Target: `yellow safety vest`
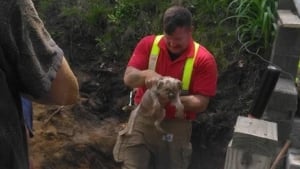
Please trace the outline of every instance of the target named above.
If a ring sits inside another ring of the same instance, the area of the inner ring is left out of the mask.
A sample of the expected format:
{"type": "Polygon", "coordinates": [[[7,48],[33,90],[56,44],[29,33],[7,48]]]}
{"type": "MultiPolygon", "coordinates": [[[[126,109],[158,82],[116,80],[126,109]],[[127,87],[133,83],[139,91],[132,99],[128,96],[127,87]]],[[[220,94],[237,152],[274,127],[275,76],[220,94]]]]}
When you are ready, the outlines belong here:
{"type": "MultiPolygon", "coordinates": [[[[188,92],[190,86],[191,76],[192,75],[194,62],[197,54],[198,53],[199,45],[198,43],[194,42],[194,46],[195,48],[193,57],[191,57],[187,58],[185,64],[182,79],[182,90],[186,92],[188,92]]],[[[153,70],[155,71],[157,60],[159,53],[160,49],[158,45],[159,42],[163,36],[164,35],[159,35],[155,37],[150,54],[148,66],[148,69],[153,70]]]]}

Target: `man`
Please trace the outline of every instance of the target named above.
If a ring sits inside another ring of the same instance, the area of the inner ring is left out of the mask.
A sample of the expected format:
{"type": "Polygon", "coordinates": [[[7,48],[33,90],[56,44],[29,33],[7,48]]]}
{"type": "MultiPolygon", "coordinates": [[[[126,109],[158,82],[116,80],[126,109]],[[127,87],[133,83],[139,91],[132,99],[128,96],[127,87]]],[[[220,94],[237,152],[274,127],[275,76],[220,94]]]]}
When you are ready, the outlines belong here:
{"type": "Polygon", "coordinates": [[[51,38],[44,26],[37,13],[31,0],[4,0],[0,2],[0,96],[0,169],[29,169],[26,136],[24,121],[22,114],[21,99],[21,95],[27,98],[30,98],[39,103],[54,104],[61,105],[72,104],[76,102],[79,94],[77,81],[68,64],[63,55],[62,51],[51,38]]]}
{"type": "Polygon", "coordinates": [[[186,8],[178,6],[173,6],[165,11],[163,19],[163,24],[164,36],[146,36],[138,43],[130,59],[124,75],[124,83],[132,88],[138,88],[135,97],[135,103],[138,105],[146,89],[155,84],[158,78],[162,76],[170,76],[182,80],[185,93],[180,98],[184,106],[185,114],[185,119],[177,119],[174,117],[175,111],[174,107],[166,106],[166,117],[161,124],[162,128],[169,132],[164,134],[155,129],[152,119],[140,116],[136,120],[132,135],[127,135],[120,131],[114,150],[114,157],[116,161],[121,162],[124,169],[147,169],[151,168],[158,169],[184,169],[188,168],[192,150],[190,140],[192,128],[191,123],[196,117],[196,112],[203,112],[207,107],[210,97],[214,96],[216,91],[217,71],[216,64],[213,56],[202,46],[194,42],[192,36],[192,15],[186,8]]]}

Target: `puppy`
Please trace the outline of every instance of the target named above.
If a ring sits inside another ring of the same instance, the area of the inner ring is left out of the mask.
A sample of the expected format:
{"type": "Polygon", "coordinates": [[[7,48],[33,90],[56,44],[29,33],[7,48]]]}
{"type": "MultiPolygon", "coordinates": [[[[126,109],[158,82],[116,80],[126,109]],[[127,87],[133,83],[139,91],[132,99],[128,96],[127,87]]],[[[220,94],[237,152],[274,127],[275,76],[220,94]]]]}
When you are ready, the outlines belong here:
{"type": "Polygon", "coordinates": [[[158,130],[162,132],[163,133],[167,133],[161,128],[160,124],[161,122],[165,117],[165,106],[169,103],[174,106],[175,106],[176,110],[176,112],[175,116],[179,118],[184,118],[184,107],[180,100],[181,82],[180,80],[170,77],[166,76],[159,79],[156,84],[151,87],[152,88],[147,89],[142,98],[140,103],[131,113],[128,123],[127,127],[128,127],[127,134],[131,134],[133,129],[136,118],[138,115],[149,116],[154,116],[155,120],[154,124],[158,130]]]}

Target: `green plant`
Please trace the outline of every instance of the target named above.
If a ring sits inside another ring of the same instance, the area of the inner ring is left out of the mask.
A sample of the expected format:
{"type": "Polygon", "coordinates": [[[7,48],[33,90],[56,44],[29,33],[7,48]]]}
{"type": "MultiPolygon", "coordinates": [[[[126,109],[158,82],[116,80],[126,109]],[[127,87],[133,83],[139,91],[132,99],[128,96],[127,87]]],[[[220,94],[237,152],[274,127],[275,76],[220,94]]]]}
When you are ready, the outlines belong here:
{"type": "Polygon", "coordinates": [[[39,15],[42,19],[43,21],[45,17],[46,18],[45,14],[53,9],[52,7],[54,6],[54,1],[56,0],[38,0],[40,1],[35,1],[34,3],[39,13],[39,15]]]}
{"type": "Polygon", "coordinates": [[[219,23],[227,16],[226,12],[229,4],[232,0],[221,0],[217,1],[209,0],[191,0],[186,5],[191,11],[193,15],[194,27],[195,27],[193,35],[194,39],[205,46],[210,52],[214,55],[218,65],[218,70],[221,72],[226,68],[230,61],[230,59],[235,59],[238,55],[232,47],[236,47],[232,44],[236,41],[233,26],[231,22],[227,22],[220,25],[219,23]]]}
{"type": "Polygon", "coordinates": [[[116,4],[114,9],[112,13],[108,15],[109,18],[112,23],[119,24],[122,22],[124,22],[125,18],[129,19],[127,21],[129,22],[136,17],[137,17],[138,13],[138,10],[136,5],[134,2],[126,0],[119,0],[121,1],[116,1],[116,4]]]}
{"type": "Polygon", "coordinates": [[[62,11],[60,15],[62,16],[71,17],[72,17],[79,19],[77,20],[82,19],[81,11],[80,8],[79,8],[76,6],[73,6],[69,7],[62,7],[62,11]]]}
{"type": "Polygon", "coordinates": [[[91,0],[83,1],[77,0],[79,1],[73,2],[74,4],[66,6],[61,7],[61,16],[65,16],[71,18],[73,18],[83,23],[87,23],[89,27],[90,26],[97,26],[97,25],[101,19],[102,20],[106,18],[106,14],[110,12],[111,10],[110,5],[108,2],[104,2],[101,0],[91,0]]]}
{"type": "Polygon", "coordinates": [[[163,12],[170,6],[176,3],[180,3],[190,9],[193,15],[195,29],[194,34],[194,39],[207,47],[216,58],[220,69],[226,68],[228,62],[228,58],[233,59],[236,55],[227,51],[235,51],[233,45],[235,38],[232,27],[232,23],[227,22],[219,26],[218,23],[226,16],[226,12],[228,5],[232,0],[167,0],[163,1],[159,0],[61,0],[40,0],[39,2],[48,14],[52,16],[58,16],[64,28],[68,32],[62,33],[57,30],[53,31],[53,35],[72,44],[80,40],[80,43],[93,43],[98,52],[100,60],[107,59],[111,59],[119,61],[128,59],[138,41],[144,36],[150,34],[162,34],[162,20],[163,12]]]}
{"type": "Polygon", "coordinates": [[[231,11],[233,10],[235,14],[228,17],[223,20],[224,21],[232,18],[236,19],[237,31],[236,29],[238,39],[242,44],[241,49],[245,49],[258,54],[271,47],[271,44],[274,38],[276,30],[276,26],[275,22],[276,16],[277,2],[273,0],[233,0],[229,5],[228,10],[231,11]]]}
{"type": "Polygon", "coordinates": [[[190,5],[194,6],[197,10],[197,12],[201,13],[205,15],[209,15],[214,16],[215,19],[219,19],[226,11],[226,9],[228,5],[232,0],[217,0],[219,1],[213,0],[192,0],[191,2],[190,0],[190,5]]]}

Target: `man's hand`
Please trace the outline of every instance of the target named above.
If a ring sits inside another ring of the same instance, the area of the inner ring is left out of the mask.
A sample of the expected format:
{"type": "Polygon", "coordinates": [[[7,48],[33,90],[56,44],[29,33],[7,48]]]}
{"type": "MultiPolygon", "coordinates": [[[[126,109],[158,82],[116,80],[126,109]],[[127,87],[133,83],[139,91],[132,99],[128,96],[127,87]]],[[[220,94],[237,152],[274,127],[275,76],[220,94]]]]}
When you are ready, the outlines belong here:
{"type": "Polygon", "coordinates": [[[128,86],[132,88],[135,88],[140,87],[145,85],[148,88],[152,87],[152,85],[156,83],[159,78],[162,77],[161,75],[152,70],[146,69],[148,70],[140,70],[133,67],[127,67],[125,72],[124,79],[124,83],[128,86]]]}
{"type": "Polygon", "coordinates": [[[150,88],[157,83],[157,82],[160,78],[162,76],[157,76],[153,75],[155,76],[150,76],[145,78],[145,83],[144,81],[146,88],[150,88]]]}
{"type": "Polygon", "coordinates": [[[184,106],[184,110],[187,111],[198,112],[202,112],[206,110],[209,103],[210,98],[207,96],[202,95],[198,94],[199,95],[194,95],[182,96],[180,97],[181,101],[184,106]]]}

